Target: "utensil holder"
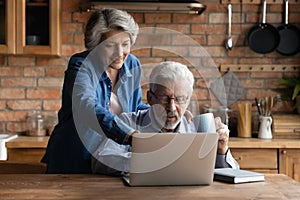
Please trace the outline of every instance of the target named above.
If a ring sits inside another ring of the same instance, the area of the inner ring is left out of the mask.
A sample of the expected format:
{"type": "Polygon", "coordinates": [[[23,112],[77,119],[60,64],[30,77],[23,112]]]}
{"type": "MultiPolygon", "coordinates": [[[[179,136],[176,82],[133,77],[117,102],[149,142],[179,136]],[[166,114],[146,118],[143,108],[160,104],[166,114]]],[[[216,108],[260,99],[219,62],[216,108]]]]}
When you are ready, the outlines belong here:
{"type": "Polygon", "coordinates": [[[260,126],[258,136],[258,138],[265,139],[272,139],[272,132],[271,127],[272,121],[273,121],[271,116],[260,116],[260,126]]]}
{"type": "Polygon", "coordinates": [[[252,105],[249,101],[248,103],[242,103],[238,104],[238,137],[250,138],[252,135],[251,121],[252,115],[252,105]]]}

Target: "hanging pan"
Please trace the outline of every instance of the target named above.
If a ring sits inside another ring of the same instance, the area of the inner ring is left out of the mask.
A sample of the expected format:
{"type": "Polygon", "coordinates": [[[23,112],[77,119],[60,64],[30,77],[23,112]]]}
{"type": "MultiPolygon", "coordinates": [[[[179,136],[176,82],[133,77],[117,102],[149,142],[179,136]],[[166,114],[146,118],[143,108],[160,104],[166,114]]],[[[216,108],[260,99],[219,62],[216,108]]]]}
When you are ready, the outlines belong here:
{"type": "Polygon", "coordinates": [[[276,50],[281,54],[289,56],[289,55],[293,55],[299,52],[300,50],[300,30],[295,26],[291,24],[288,24],[288,0],[285,0],[285,24],[284,24],[277,28],[280,36],[280,42],[276,50]]]}
{"type": "Polygon", "coordinates": [[[280,41],[280,36],[276,28],[270,24],[266,22],[266,0],[263,0],[263,10],[262,23],[260,23],[252,27],[249,31],[247,35],[247,39],[248,45],[254,52],[263,54],[272,52],[276,49],[280,41]]]}

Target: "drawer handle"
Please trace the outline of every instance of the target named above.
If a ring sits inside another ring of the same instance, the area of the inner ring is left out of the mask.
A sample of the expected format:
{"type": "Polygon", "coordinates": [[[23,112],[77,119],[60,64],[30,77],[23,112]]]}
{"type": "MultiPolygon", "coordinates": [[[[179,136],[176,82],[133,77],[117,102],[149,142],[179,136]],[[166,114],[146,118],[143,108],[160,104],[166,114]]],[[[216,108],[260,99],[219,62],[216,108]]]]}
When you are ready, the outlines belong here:
{"type": "Polygon", "coordinates": [[[234,159],[238,161],[238,160],[242,160],[242,157],[234,157],[234,159]]]}
{"type": "Polygon", "coordinates": [[[281,153],[285,155],[287,152],[286,150],[282,150],[281,153]]]}
{"type": "Polygon", "coordinates": [[[295,128],[294,131],[294,133],[299,133],[300,135],[300,129],[298,128],[299,129],[295,128]]]}

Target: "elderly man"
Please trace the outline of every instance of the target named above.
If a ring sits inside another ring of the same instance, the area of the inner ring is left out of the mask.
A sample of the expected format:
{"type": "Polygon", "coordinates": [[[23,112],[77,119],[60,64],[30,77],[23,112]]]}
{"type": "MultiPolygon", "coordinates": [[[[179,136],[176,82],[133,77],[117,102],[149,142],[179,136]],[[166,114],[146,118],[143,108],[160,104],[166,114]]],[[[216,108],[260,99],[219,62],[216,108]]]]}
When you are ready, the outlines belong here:
{"type": "MultiPolygon", "coordinates": [[[[193,89],[194,79],[193,75],[186,66],[176,62],[163,62],[158,65],[152,70],[149,81],[149,91],[147,91],[147,100],[151,107],[150,109],[131,113],[122,113],[119,117],[130,126],[137,130],[132,134],[141,134],[144,132],[162,133],[169,132],[188,133],[197,132],[194,123],[188,123],[184,115],[185,112],[189,104],[193,89]]],[[[93,154],[95,158],[92,165],[94,173],[101,173],[115,175],[129,171],[130,151],[130,145],[120,145],[115,143],[111,140],[107,138],[99,147],[97,151],[93,154]]],[[[228,144],[229,132],[228,128],[225,124],[221,123],[220,118],[215,119],[217,131],[219,134],[219,138],[216,162],[215,168],[228,167],[239,168],[238,164],[233,158],[229,150],[228,144]]]]}

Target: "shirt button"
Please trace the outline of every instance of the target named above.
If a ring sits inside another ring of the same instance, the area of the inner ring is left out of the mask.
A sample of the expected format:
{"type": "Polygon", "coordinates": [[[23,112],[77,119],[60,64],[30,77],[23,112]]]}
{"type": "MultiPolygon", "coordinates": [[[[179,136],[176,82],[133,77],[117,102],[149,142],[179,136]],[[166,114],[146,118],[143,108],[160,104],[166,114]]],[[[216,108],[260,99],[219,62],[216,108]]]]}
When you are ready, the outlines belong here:
{"type": "Polygon", "coordinates": [[[108,85],[108,89],[109,88],[112,86],[108,85]]]}

